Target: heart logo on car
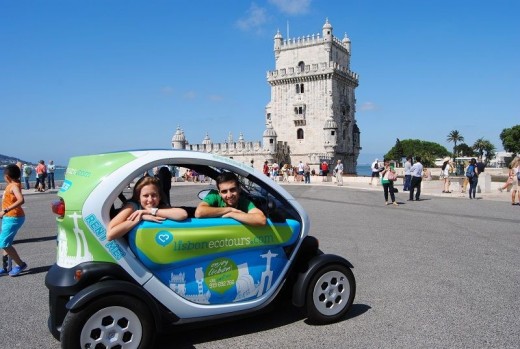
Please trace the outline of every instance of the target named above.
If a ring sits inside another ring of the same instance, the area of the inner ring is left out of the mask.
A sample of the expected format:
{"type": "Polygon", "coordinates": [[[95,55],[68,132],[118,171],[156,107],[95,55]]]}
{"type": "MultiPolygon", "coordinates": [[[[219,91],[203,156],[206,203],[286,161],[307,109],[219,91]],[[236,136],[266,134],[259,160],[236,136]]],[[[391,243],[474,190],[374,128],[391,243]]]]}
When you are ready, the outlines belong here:
{"type": "Polygon", "coordinates": [[[173,236],[170,232],[166,231],[162,231],[158,232],[155,238],[156,242],[163,247],[167,245],[173,240],[173,236]]]}

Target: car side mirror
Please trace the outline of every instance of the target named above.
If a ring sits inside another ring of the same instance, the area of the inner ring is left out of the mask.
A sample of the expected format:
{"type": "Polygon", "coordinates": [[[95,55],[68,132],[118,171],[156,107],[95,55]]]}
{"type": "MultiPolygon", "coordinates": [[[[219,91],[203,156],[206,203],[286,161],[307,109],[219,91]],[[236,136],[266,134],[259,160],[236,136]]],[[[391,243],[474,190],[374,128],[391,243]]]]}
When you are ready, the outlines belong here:
{"type": "Polygon", "coordinates": [[[203,189],[205,190],[201,190],[198,194],[199,199],[202,200],[208,195],[211,189],[203,189]]]}

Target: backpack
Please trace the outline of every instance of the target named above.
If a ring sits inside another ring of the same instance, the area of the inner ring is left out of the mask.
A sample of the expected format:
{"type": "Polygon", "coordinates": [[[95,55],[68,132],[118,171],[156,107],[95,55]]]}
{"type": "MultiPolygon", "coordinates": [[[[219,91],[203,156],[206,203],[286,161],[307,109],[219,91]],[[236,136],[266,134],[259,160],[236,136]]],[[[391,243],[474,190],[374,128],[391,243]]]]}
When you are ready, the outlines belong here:
{"type": "Polygon", "coordinates": [[[25,166],[24,171],[24,172],[28,177],[32,172],[32,168],[29,166],[25,166]]]}
{"type": "Polygon", "coordinates": [[[475,166],[473,165],[469,165],[466,171],[466,177],[471,178],[473,178],[475,174],[475,166]]]}

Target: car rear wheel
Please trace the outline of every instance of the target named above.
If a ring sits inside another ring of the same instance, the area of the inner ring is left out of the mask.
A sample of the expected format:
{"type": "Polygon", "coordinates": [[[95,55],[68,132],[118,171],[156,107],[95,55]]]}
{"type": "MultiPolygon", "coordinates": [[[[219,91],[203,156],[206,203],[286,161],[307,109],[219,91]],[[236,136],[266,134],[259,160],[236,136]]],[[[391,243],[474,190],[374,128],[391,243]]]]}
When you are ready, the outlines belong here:
{"type": "Polygon", "coordinates": [[[69,312],[65,317],[61,331],[61,348],[85,348],[108,349],[145,349],[153,346],[155,331],[152,317],[145,304],[136,298],[125,295],[110,295],[93,301],[79,311],[69,312]]]}
{"type": "Polygon", "coordinates": [[[340,264],[332,264],[318,270],[312,278],[307,290],[306,306],[308,319],[313,323],[322,324],[334,322],[343,317],[349,310],[353,302],[355,294],[355,281],[354,276],[350,268],[340,264]]]}

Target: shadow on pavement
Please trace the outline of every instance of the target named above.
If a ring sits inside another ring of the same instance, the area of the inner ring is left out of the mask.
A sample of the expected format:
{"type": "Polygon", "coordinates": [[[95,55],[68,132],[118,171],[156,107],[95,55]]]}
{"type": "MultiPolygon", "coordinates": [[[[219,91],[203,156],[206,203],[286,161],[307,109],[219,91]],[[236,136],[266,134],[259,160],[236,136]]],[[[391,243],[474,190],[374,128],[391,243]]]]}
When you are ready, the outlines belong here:
{"type": "MultiPolygon", "coordinates": [[[[196,344],[204,343],[266,331],[275,328],[284,326],[305,319],[305,317],[300,309],[294,307],[289,303],[279,304],[273,309],[257,315],[244,316],[216,322],[212,323],[202,323],[198,325],[193,325],[189,328],[184,326],[175,328],[168,335],[164,334],[158,337],[155,348],[160,349],[194,349],[196,344]],[[204,331],[199,330],[203,327],[204,331]]],[[[361,315],[368,311],[371,307],[364,304],[354,304],[345,318],[339,321],[345,321],[361,315]]],[[[313,326],[306,319],[305,323],[313,326]]]]}
{"type": "Polygon", "coordinates": [[[14,241],[13,244],[30,243],[48,241],[53,240],[57,240],[56,234],[51,236],[41,237],[37,238],[19,239],[14,241]]]}

